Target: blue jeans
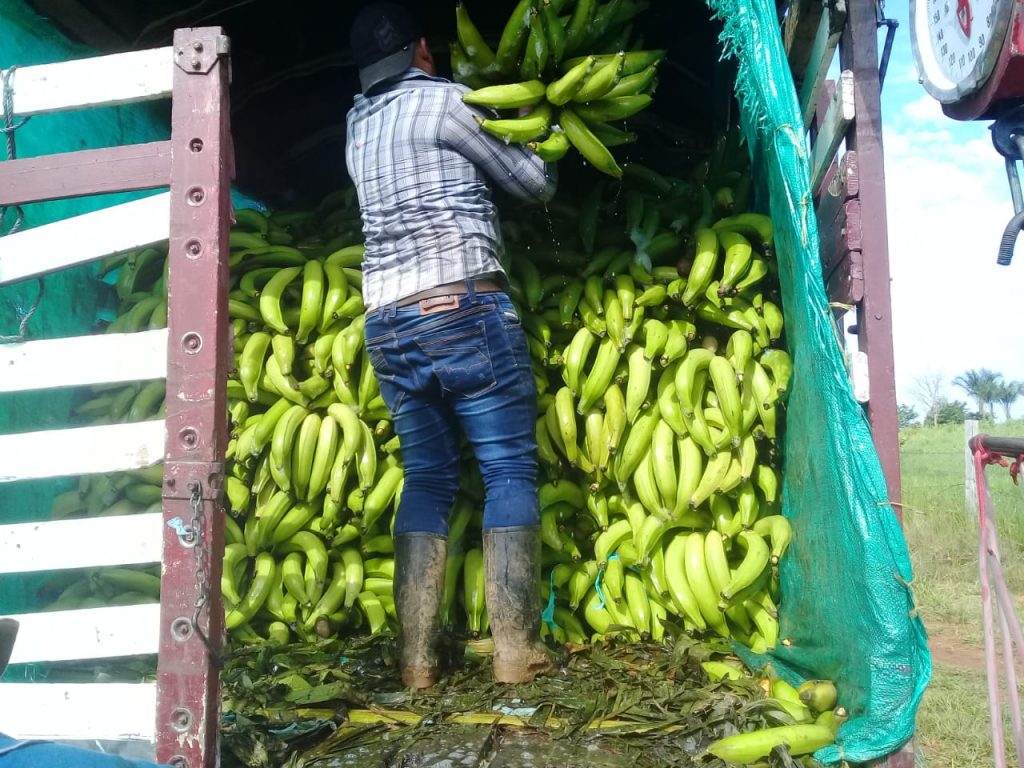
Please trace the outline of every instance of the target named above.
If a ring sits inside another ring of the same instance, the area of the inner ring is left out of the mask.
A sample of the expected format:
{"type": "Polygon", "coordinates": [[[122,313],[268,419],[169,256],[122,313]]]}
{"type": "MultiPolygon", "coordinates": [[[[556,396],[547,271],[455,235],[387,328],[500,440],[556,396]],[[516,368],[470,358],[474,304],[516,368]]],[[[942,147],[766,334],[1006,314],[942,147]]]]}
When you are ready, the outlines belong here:
{"type": "Polygon", "coordinates": [[[368,311],[365,330],[367,350],[400,441],[405,477],[393,533],[430,533],[447,536],[449,515],[458,489],[459,432],[465,435],[479,464],[486,491],[483,528],[538,525],[536,437],[537,396],[521,321],[509,297],[503,293],[476,293],[471,291],[460,298],[458,308],[421,316],[418,304],[400,308],[393,304],[368,311]]]}

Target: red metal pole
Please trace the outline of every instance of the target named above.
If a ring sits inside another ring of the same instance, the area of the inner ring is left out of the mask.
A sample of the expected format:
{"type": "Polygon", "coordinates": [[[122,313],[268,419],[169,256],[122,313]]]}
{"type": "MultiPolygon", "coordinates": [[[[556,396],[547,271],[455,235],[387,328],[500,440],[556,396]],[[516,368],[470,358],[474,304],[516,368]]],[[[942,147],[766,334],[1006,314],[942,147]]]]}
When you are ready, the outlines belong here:
{"type": "Polygon", "coordinates": [[[228,104],[228,39],[219,27],[175,30],[171,149],[171,216],[169,246],[169,314],[163,556],[157,698],[157,761],[183,768],[197,768],[219,764],[220,693],[217,660],[224,641],[223,610],[219,589],[223,551],[223,461],[228,437],[226,380],[230,359],[227,304],[232,150],[228,104]]]}
{"type": "Polygon", "coordinates": [[[875,445],[885,474],[890,501],[898,503],[901,499],[898,421],[895,382],[886,204],[875,3],[854,0],[847,3],[848,19],[841,43],[841,67],[853,71],[856,117],[847,137],[847,148],[857,152],[860,172],[860,197],[863,226],[862,245],[864,296],[858,306],[858,330],[859,348],[868,356],[870,381],[868,412],[875,445]]]}

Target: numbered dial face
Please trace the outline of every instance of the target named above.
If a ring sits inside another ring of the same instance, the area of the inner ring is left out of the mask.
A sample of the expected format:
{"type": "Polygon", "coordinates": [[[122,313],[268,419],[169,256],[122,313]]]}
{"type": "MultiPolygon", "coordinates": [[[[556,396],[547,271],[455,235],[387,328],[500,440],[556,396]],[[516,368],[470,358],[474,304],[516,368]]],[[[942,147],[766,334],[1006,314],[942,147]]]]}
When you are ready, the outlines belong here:
{"type": "Polygon", "coordinates": [[[911,0],[912,43],[919,73],[926,88],[931,95],[943,103],[955,102],[978,90],[988,79],[1002,49],[1008,19],[1013,6],[1013,0],[911,0]]]}

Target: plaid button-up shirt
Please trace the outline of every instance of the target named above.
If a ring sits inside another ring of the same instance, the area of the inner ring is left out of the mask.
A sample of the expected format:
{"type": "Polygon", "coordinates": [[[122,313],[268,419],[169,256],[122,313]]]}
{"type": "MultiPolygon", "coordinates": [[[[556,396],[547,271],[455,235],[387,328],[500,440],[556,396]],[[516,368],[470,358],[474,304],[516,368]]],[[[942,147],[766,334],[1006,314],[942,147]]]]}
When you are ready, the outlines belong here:
{"type": "Polygon", "coordinates": [[[412,68],[384,91],[367,96],[358,93],[347,116],[346,163],[359,196],[366,247],[363,263],[363,300],[369,310],[436,286],[477,276],[505,276],[501,261],[503,251],[496,209],[487,184],[488,180],[519,199],[547,201],[555,193],[555,176],[526,146],[508,145],[484,132],[474,120],[475,110],[461,100],[468,88],[412,68]]]}

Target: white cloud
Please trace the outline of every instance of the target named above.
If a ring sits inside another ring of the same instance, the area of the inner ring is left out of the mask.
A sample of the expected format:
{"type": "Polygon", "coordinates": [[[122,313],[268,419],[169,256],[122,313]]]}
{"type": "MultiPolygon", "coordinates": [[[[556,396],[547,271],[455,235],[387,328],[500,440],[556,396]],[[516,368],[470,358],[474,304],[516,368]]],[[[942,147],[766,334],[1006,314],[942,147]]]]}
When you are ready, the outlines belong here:
{"type": "MultiPolygon", "coordinates": [[[[1008,379],[1024,379],[1024,318],[1021,299],[1024,294],[1024,245],[1019,246],[1010,268],[996,265],[996,252],[1002,231],[1013,212],[1001,158],[976,124],[973,138],[963,139],[963,131],[886,132],[886,186],[896,362],[897,391],[904,402],[914,401],[913,380],[930,372],[939,372],[947,382],[968,368],[986,367],[1003,373],[1008,379]]],[[[948,395],[963,398],[960,392],[947,385],[948,395]]]]}
{"type": "Polygon", "coordinates": [[[916,122],[924,122],[943,121],[947,120],[938,102],[928,94],[925,94],[906,104],[902,110],[905,116],[916,122]]]}

